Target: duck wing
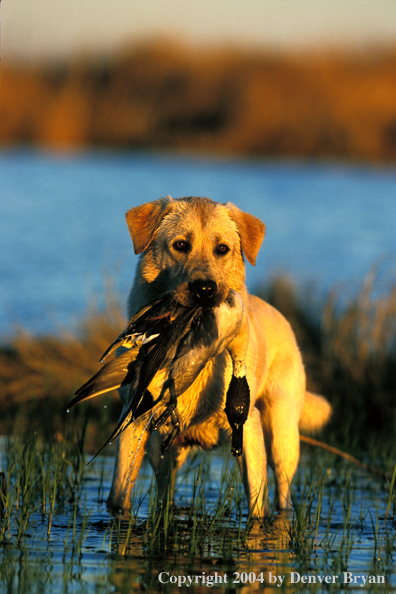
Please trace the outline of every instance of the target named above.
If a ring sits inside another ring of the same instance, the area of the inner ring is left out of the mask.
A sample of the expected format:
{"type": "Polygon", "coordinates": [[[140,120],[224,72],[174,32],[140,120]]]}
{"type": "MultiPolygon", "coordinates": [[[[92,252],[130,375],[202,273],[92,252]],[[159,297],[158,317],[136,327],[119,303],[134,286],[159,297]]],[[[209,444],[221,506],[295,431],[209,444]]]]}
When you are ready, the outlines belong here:
{"type": "Polygon", "coordinates": [[[156,338],[166,324],[175,315],[176,305],[170,293],[165,293],[161,298],[141,308],[130,320],[126,328],[108,348],[102,356],[100,360],[102,363],[115,350],[120,347],[129,348],[136,346],[141,346],[156,338]]]}
{"type": "MultiPolygon", "coordinates": [[[[138,385],[134,391],[132,386],[130,403],[110,436],[97,452],[92,460],[123,431],[128,427],[128,425],[144,414],[148,412],[157,404],[162,400],[163,392],[155,401],[151,392],[147,389],[159,369],[164,366],[165,362],[171,363],[176,352],[174,348],[189,330],[192,322],[199,310],[197,309],[188,309],[183,307],[172,323],[169,323],[165,330],[160,334],[155,344],[146,355],[140,367],[140,371],[138,385]]],[[[141,359],[142,348],[139,353],[139,359],[141,359]]]]}
{"type": "Polygon", "coordinates": [[[170,373],[174,356],[176,355],[177,346],[184,337],[189,331],[193,322],[200,310],[201,309],[189,309],[182,307],[177,315],[160,334],[148,352],[143,354],[143,359],[140,368],[139,379],[135,389],[132,385],[130,401],[129,405],[119,423],[120,430],[117,433],[121,432],[129,423],[138,418],[153,408],[154,405],[162,400],[164,394],[163,390],[155,401],[148,388],[158,370],[164,368],[169,368],[170,373]],[[124,427],[123,423],[126,418],[130,419],[124,427]],[[132,413],[131,417],[128,416],[132,413]]]}
{"type": "Polygon", "coordinates": [[[137,375],[139,379],[142,363],[147,357],[151,361],[149,353],[156,340],[168,325],[175,314],[175,308],[169,294],[168,292],[158,300],[142,308],[129,322],[126,328],[117,338],[104,353],[101,359],[102,363],[116,349],[120,347],[128,348],[128,350],[105,364],[95,375],[76,391],[74,399],[69,403],[68,408],[86,400],[120,387],[131,384],[137,375]]]}
{"type": "Polygon", "coordinates": [[[134,349],[133,353],[129,350],[104,365],[97,373],[75,392],[75,397],[68,405],[68,409],[79,403],[125,385],[131,384],[135,376],[134,359],[138,353],[138,349],[134,349]]]}

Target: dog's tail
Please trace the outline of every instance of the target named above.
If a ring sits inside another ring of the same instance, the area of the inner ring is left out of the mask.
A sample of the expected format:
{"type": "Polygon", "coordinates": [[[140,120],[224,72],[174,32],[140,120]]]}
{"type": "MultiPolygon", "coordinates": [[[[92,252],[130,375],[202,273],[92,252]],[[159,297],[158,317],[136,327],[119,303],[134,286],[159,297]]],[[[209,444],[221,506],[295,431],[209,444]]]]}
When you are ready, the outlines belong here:
{"type": "Polygon", "coordinates": [[[327,423],[331,415],[332,409],[330,403],[322,396],[306,391],[304,403],[299,422],[299,429],[305,432],[310,433],[317,431],[327,423]]]}

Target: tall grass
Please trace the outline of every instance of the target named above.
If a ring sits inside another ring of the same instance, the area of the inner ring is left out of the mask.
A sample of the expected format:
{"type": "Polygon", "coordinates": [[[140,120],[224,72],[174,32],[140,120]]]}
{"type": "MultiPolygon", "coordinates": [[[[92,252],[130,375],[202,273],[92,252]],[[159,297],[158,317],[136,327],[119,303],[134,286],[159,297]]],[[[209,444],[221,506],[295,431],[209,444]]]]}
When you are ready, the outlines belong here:
{"type": "Polygon", "coordinates": [[[396,286],[394,278],[395,267],[388,264],[383,272],[379,267],[373,268],[367,276],[359,295],[349,301],[342,309],[342,315],[338,313],[340,294],[333,293],[327,303],[323,313],[323,327],[324,373],[326,384],[332,388],[332,393],[345,394],[346,400],[339,398],[335,401],[341,415],[346,403],[352,414],[351,431],[360,432],[363,436],[367,428],[372,428],[376,434],[395,434],[395,405],[396,377],[394,373],[396,361],[396,286]]]}
{"type": "MultiPolygon", "coordinates": [[[[47,441],[38,434],[22,434],[7,441],[2,461],[8,487],[3,499],[4,517],[0,525],[0,542],[4,549],[0,563],[0,581],[6,578],[10,593],[21,591],[10,585],[15,572],[15,551],[28,552],[35,547],[44,548],[52,562],[39,565],[27,560],[24,573],[26,584],[29,580],[62,579],[51,576],[54,564],[63,564],[63,586],[76,582],[82,587],[92,556],[99,560],[107,580],[116,585],[118,591],[128,591],[139,584],[152,592],[159,589],[158,574],[162,571],[183,575],[243,572],[253,572],[267,580],[268,572],[287,575],[292,571],[337,575],[356,566],[362,535],[371,545],[363,544],[368,566],[366,571],[391,577],[395,550],[395,483],[394,479],[388,492],[365,494],[362,489],[366,480],[349,471],[345,461],[337,471],[328,454],[314,456],[301,466],[292,488],[292,512],[272,513],[267,522],[259,523],[249,517],[236,464],[227,451],[221,476],[214,485],[216,496],[208,495],[212,477],[211,458],[206,454],[192,459],[182,470],[179,480],[186,494],[172,503],[172,496],[159,502],[152,482],[139,481],[132,493],[132,512],[129,518],[109,516],[102,507],[99,520],[97,502],[89,495],[84,452],[84,419],[75,418],[70,421],[67,439],[57,442],[47,441]]],[[[95,566],[94,575],[100,574],[101,568],[95,566]]],[[[28,560],[32,555],[20,555],[28,560]]],[[[101,480],[97,473],[98,486],[101,480]]]]}
{"type": "MultiPolygon", "coordinates": [[[[8,434],[17,416],[21,432],[27,424],[30,430],[38,429],[49,437],[60,439],[67,424],[66,406],[77,388],[100,369],[99,358],[125,325],[125,319],[118,301],[112,296],[108,296],[106,310],[101,312],[93,305],[73,333],[62,327],[57,335],[32,336],[21,328],[0,350],[0,380],[2,387],[0,398],[2,413],[0,421],[0,433],[8,434]]],[[[103,437],[109,430],[110,420],[115,421],[120,411],[120,401],[116,392],[112,392],[91,405],[82,407],[78,414],[88,409],[91,422],[87,429],[86,445],[92,450],[99,447],[104,441],[103,437]]]]}
{"type": "MultiPolygon", "coordinates": [[[[76,425],[72,430],[65,431],[65,439],[57,440],[43,440],[41,432],[16,430],[14,435],[3,439],[2,450],[2,463],[6,488],[2,494],[3,520],[0,525],[0,541],[5,542],[15,540],[18,545],[25,537],[27,532],[32,530],[31,519],[33,515],[41,517],[47,524],[47,539],[51,537],[52,522],[57,507],[70,504],[78,504],[80,499],[85,465],[83,447],[84,438],[83,433],[76,440],[76,425]]],[[[81,430],[84,432],[84,423],[81,430]]]]}
{"type": "MultiPolygon", "coordinates": [[[[396,285],[393,281],[392,262],[386,262],[370,271],[360,291],[348,292],[345,287],[334,289],[325,299],[305,290],[295,288],[287,277],[276,277],[269,286],[257,292],[278,308],[290,322],[296,334],[307,370],[308,388],[329,398],[334,410],[332,420],[325,434],[334,445],[347,450],[370,450],[372,458],[391,459],[396,449],[395,431],[396,377],[393,371],[396,363],[396,285]]],[[[57,438],[61,437],[66,415],[65,408],[74,390],[99,370],[99,357],[124,326],[125,320],[116,299],[112,298],[106,312],[89,312],[74,334],[66,333],[55,336],[34,337],[20,331],[0,352],[0,380],[2,384],[1,404],[3,412],[0,429],[7,434],[7,427],[18,410],[32,429],[44,412],[50,412],[58,420],[48,424],[48,429],[55,426],[57,438]]],[[[116,393],[104,397],[99,397],[80,407],[81,415],[88,407],[90,418],[86,439],[90,450],[103,444],[103,435],[116,420],[120,409],[120,402],[116,393]]],[[[393,466],[386,470],[392,473],[393,466]]]]}
{"type": "Polygon", "coordinates": [[[71,148],[92,145],[131,147],[163,147],[240,154],[318,156],[359,159],[394,160],[396,156],[396,53],[394,47],[374,52],[372,47],[358,54],[280,54],[231,50],[204,51],[163,40],[129,48],[119,54],[103,60],[77,61],[67,64],[47,64],[29,69],[20,65],[9,65],[2,70],[2,123],[0,139],[4,144],[30,143],[71,148]]]}
{"type": "MultiPolygon", "coordinates": [[[[66,437],[58,442],[46,440],[38,433],[20,435],[7,438],[2,448],[2,464],[6,488],[1,491],[2,515],[0,526],[0,542],[19,546],[32,536],[38,523],[38,530],[42,535],[44,523],[47,539],[51,543],[54,518],[61,512],[66,522],[63,545],[65,555],[80,555],[91,526],[91,511],[94,501],[88,501],[85,489],[87,468],[84,447],[86,422],[75,418],[70,422],[66,437]]],[[[189,491],[192,495],[184,505],[173,505],[171,496],[162,502],[158,500],[153,483],[146,492],[139,483],[132,493],[131,518],[108,517],[103,537],[103,546],[116,553],[125,556],[136,550],[136,537],[140,539],[140,548],[148,556],[154,558],[167,554],[192,558],[214,554],[226,558],[232,558],[235,547],[242,546],[249,533],[251,522],[244,512],[245,503],[241,484],[236,466],[231,470],[226,466],[222,475],[217,501],[207,504],[206,489],[210,481],[210,464],[207,456],[190,463],[184,470],[180,479],[186,485],[191,485],[189,491]],[[144,503],[145,511],[142,519],[140,509],[144,503]]]]}
{"type": "MultiPolygon", "coordinates": [[[[295,330],[307,371],[309,389],[325,395],[331,402],[334,410],[331,423],[325,434],[341,448],[370,451],[373,460],[381,458],[391,464],[395,454],[396,401],[394,397],[396,390],[396,377],[394,373],[396,362],[396,285],[394,281],[394,262],[385,261],[370,270],[360,290],[351,292],[350,288],[344,286],[335,289],[325,298],[315,298],[311,292],[296,289],[287,277],[278,277],[268,289],[260,293],[284,314],[295,330]]],[[[392,474],[393,465],[387,468],[392,474]]]]}

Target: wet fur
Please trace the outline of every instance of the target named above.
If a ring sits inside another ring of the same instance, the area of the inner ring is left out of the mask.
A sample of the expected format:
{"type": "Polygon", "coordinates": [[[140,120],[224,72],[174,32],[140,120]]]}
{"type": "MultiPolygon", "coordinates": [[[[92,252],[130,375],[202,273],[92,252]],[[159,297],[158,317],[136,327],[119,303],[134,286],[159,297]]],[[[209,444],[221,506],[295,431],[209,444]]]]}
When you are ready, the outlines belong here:
{"type": "MultiPolygon", "coordinates": [[[[251,395],[250,413],[244,427],[244,452],[238,461],[249,505],[260,518],[268,512],[266,493],[267,463],[274,469],[276,482],[276,505],[283,510],[289,505],[289,488],[299,460],[299,427],[309,431],[318,429],[328,421],[331,411],[327,400],[306,391],[304,368],[294,335],[288,323],[279,312],[259,298],[249,295],[245,286],[245,257],[253,266],[265,232],[263,222],[229,203],[221,204],[208,199],[191,197],[174,200],[169,197],[129,210],[126,216],[135,251],[140,257],[128,304],[129,316],[166,291],[173,290],[181,305],[192,306],[194,298],[191,293],[191,282],[201,279],[213,279],[217,286],[214,306],[220,304],[232,288],[241,295],[248,318],[246,326],[235,339],[236,348],[246,348],[246,373],[251,395]],[[177,251],[174,246],[177,241],[188,242],[189,251],[177,251]],[[218,245],[229,247],[228,253],[219,253],[218,245]]],[[[185,460],[191,445],[198,445],[205,449],[212,449],[230,436],[230,429],[224,410],[226,393],[232,374],[231,358],[226,350],[209,361],[194,383],[178,400],[181,434],[163,458],[159,449],[167,427],[155,432],[145,429],[148,419],[135,422],[118,438],[116,462],[108,506],[127,511],[130,506],[130,492],[135,482],[146,451],[156,474],[160,497],[164,496],[175,473],[185,460]]],[[[121,399],[127,396],[120,389],[121,399]]]]}

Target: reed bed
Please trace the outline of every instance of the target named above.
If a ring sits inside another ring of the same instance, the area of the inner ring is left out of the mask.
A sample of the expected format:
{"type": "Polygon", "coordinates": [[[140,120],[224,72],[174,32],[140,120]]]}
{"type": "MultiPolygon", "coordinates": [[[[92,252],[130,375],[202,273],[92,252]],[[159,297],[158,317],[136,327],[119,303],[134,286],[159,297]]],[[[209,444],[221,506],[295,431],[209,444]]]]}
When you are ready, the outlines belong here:
{"type": "Polygon", "coordinates": [[[394,371],[396,363],[396,304],[395,263],[390,259],[372,266],[359,291],[346,286],[334,288],[325,298],[317,297],[312,289],[298,290],[287,277],[278,277],[267,290],[261,291],[262,295],[280,310],[288,318],[296,333],[302,352],[307,371],[309,389],[325,395],[331,402],[334,410],[331,423],[324,433],[325,437],[342,449],[370,451],[374,460],[376,455],[393,460],[395,454],[396,378],[394,371]]]}
{"type": "MultiPolygon", "coordinates": [[[[276,277],[266,289],[257,292],[278,308],[289,320],[297,336],[307,370],[309,388],[328,397],[334,408],[333,420],[324,434],[335,445],[353,453],[354,448],[378,452],[384,448],[390,455],[395,446],[396,376],[393,371],[396,363],[396,288],[391,261],[370,270],[360,291],[352,293],[344,288],[333,289],[326,298],[316,297],[312,291],[295,288],[288,277],[276,277]]],[[[58,421],[59,431],[66,415],[66,405],[76,389],[99,369],[99,358],[109,344],[125,326],[125,319],[118,299],[110,296],[106,311],[90,311],[73,333],[66,331],[59,334],[35,337],[20,330],[0,351],[1,404],[3,412],[2,432],[7,433],[7,420],[18,412],[32,423],[47,409],[58,421]]],[[[115,422],[120,410],[119,397],[114,393],[93,400],[78,409],[84,412],[89,406],[91,421],[88,432],[99,436],[105,422],[109,425],[115,422]],[[95,420],[101,429],[95,430],[95,420]]]]}
{"type": "MultiPolygon", "coordinates": [[[[108,296],[105,311],[100,311],[93,305],[73,332],[62,327],[57,334],[38,336],[33,336],[21,328],[0,350],[0,373],[2,389],[0,396],[0,403],[3,413],[0,423],[1,434],[9,434],[15,415],[22,426],[27,422],[30,427],[40,426],[41,430],[54,431],[57,438],[62,438],[66,417],[66,406],[77,388],[100,369],[99,360],[104,351],[125,326],[125,321],[120,304],[114,296],[108,296]],[[42,421],[50,419],[48,423],[42,421]]],[[[113,392],[88,407],[92,422],[89,428],[87,442],[91,449],[98,447],[101,434],[103,430],[107,431],[120,412],[120,403],[117,393],[113,392]]]]}
{"type": "MultiPolygon", "coordinates": [[[[132,493],[132,512],[129,518],[113,517],[107,513],[103,500],[102,460],[95,460],[96,468],[87,465],[84,453],[85,423],[73,417],[67,425],[67,439],[56,443],[38,434],[21,433],[9,440],[3,448],[2,463],[8,488],[0,493],[3,512],[0,524],[0,583],[7,584],[8,593],[30,591],[38,583],[70,591],[85,591],[95,583],[95,591],[106,592],[113,588],[120,592],[130,592],[133,586],[156,591],[174,592],[177,586],[160,584],[159,574],[211,576],[229,574],[229,582],[238,578],[240,586],[254,579],[257,587],[264,587],[271,575],[284,575],[286,587],[292,573],[301,574],[340,576],[344,572],[371,574],[385,580],[378,591],[394,591],[393,569],[396,534],[394,528],[396,515],[395,472],[391,484],[385,488],[374,484],[364,474],[342,461],[337,469],[328,453],[304,457],[292,489],[292,512],[286,513],[272,512],[267,521],[259,523],[248,516],[236,465],[227,451],[223,452],[225,464],[210,495],[208,488],[214,479],[211,455],[197,455],[182,470],[179,481],[185,493],[173,503],[158,501],[151,478],[142,478],[132,493]],[[361,554],[367,564],[361,569],[361,554]],[[24,561],[22,570],[18,554],[24,561]]],[[[321,591],[319,584],[313,584],[309,590],[321,591]]],[[[340,583],[327,589],[340,591],[340,583]]],[[[294,587],[306,591],[302,582],[294,587]]]]}
{"type": "Polygon", "coordinates": [[[284,54],[252,52],[233,49],[199,51],[176,42],[156,40],[142,45],[127,47],[117,55],[98,60],[79,60],[69,63],[42,64],[31,68],[8,64],[2,68],[2,123],[0,141],[3,145],[27,144],[70,149],[91,146],[110,146],[128,148],[167,148],[217,152],[223,154],[280,155],[387,161],[394,161],[396,157],[396,48],[368,48],[358,54],[284,54]]]}

